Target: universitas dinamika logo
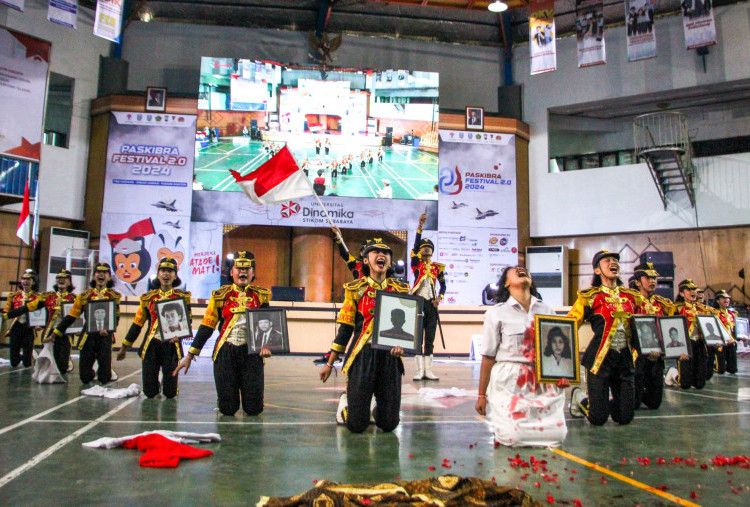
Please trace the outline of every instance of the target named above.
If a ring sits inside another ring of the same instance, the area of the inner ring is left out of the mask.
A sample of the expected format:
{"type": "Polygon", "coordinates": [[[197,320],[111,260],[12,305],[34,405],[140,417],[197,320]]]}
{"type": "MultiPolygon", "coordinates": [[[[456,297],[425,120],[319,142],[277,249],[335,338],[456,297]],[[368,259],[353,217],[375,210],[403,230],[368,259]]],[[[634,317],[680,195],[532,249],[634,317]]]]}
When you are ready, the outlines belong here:
{"type": "Polygon", "coordinates": [[[439,172],[439,188],[440,192],[449,195],[454,195],[458,194],[462,191],[463,187],[462,177],[457,166],[452,169],[447,167],[441,168],[439,172]]]}
{"type": "Polygon", "coordinates": [[[297,214],[300,210],[300,205],[293,201],[289,201],[288,204],[282,204],[281,215],[284,218],[288,218],[295,214],[297,214]]]}

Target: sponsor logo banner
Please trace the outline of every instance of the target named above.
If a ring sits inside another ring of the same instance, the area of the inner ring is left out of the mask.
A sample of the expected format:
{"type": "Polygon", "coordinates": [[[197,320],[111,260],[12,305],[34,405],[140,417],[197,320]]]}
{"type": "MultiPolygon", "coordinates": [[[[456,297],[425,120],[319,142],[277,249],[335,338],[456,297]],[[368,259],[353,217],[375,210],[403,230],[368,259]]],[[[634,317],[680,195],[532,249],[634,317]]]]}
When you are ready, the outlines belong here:
{"type": "Polygon", "coordinates": [[[556,41],[555,43],[556,30],[554,18],[554,0],[541,0],[529,2],[529,9],[530,13],[529,18],[529,45],[530,49],[531,75],[548,72],[556,70],[556,41]]]}
{"type": "Polygon", "coordinates": [[[76,29],[77,27],[78,0],[50,0],[47,17],[49,21],[76,29]]]}
{"type": "Polygon", "coordinates": [[[656,32],[654,22],[654,0],[625,0],[624,4],[627,35],[627,41],[628,61],[634,61],[644,59],[652,58],[656,56],[656,32]]]}
{"type": "Polygon", "coordinates": [[[96,4],[96,8],[93,31],[94,35],[98,36],[119,44],[120,40],[122,19],[123,4],[123,0],[98,0],[96,4]]]}
{"type": "Polygon", "coordinates": [[[602,0],[576,0],[576,18],[577,56],[579,68],[596,65],[606,64],[606,56],[604,36],[604,17],[602,0]]]}

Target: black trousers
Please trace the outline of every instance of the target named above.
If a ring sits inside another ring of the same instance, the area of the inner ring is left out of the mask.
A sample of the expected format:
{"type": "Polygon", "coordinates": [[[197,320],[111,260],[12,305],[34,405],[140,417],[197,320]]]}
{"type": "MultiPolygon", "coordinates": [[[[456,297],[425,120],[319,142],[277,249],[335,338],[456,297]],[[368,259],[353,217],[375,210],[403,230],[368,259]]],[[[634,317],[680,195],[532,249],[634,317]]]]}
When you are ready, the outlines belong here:
{"type": "Polygon", "coordinates": [[[61,374],[65,374],[67,372],[71,351],[71,343],[69,335],[59,336],[55,336],[53,347],[53,353],[56,364],[61,374]]]}
{"type": "Polygon", "coordinates": [[[660,357],[655,360],[651,360],[648,356],[641,355],[636,359],[634,384],[635,386],[635,409],[639,408],[642,403],[650,409],[657,409],[661,405],[663,394],[664,359],[660,357]]]}
{"type": "Polygon", "coordinates": [[[707,348],[703,339],[691,341],[691,357],[687,360],[678,360],[678,380],[681,388],[686,389],[693,387],[697,389],[702,389],[705,385],[707,379],[708,359],[708,355],[707,348]]]}
{"type": "Polygon", "coordinates": [[[708,378],[710,378],[715,373],[722,374],[726,372],[726,346],[719,347],[709,347],[708,352],[709,364],[707,369],[709,373],[708,378]]]}
{"type": "Polygon", "coordinates": [[[97,334],[89,334],[82,348],[80,348],[79,371],[79,375],[82,383],[87,384],[93,381],[95,376],[101,384],[105,384],[111,381],[111,363],[112,341],[111,334],[103,335],[97,334]],[[98,364],[96,375],[93,368],[95,360],[98,364]]]}
{"type": "Polygon", "coordinates": [[[422,347],[425,355],[429,356],[433,354],[436,331],[438,320],[438,308],[433,305],[433,299],[425,299],[423,303],[423,311],[424,315],[423,324],[423,343],[422,347]]]}
{"type": "Polygon", "coordinates": [[[249,355],[247,345],[239,346],[228,343],[224,343],[218,353],[214,365],[214,375],[220,413],[225,415],[234,416],[241,406],[245,413],[249,415],[259,415],[263,410],[264,382],[263,359],[257,354],[249,355]]]}
{"type": "Polygon", "coordinates": [[[732,374],[737,373],[737,342],[725,345],[724,349],[726,364],[726,372],[732,374]]]}
{"type": "Polygon", "coordinates": [[[604,425],[610,416],[614,421],[623,425],[628,424],[633,420],[635,403],[634,372],[632,357],[629,350],[626,348],[619,352],[609,350],[596,375],[587,369],[588,410],[587,417],[592,425],[604,425]],[[610,391],[613,396],[610,402],[610,391]]]}
{"type": "Polygon", "coordinates": [[[401,397],[401,377],[403,373],[403,365],[400,359],[391,355],[388,350],[372,349],[370,344],[366,344],[354,360],[347,373],[347,393],[348,407],[346,417],[346,425],[352,432],[361,433],[368,427],[370,419],[370,403],[374,394],[376,402],[375,421],[378,428],[387,432],[393,431],[398,425],[400,420],[399,416],[401,397]]]}
{"type": "Polygon", "coordinates": [[[17,321],[11,328],[9,333],[10,343],[10,359],[12,367],[17,367],[22,360],[24,367],[32,366],[32,357],[34,337],[33,329],[27,325],[17,321]]]}
{"type": "Polygon", "coordinates": [[[159,394],[160,388],[165,397],[170,398],[174,398],[178,392],[178,377],[172,375],[179,362],[176,344],[162,341],[155,338],[150,342],[145,355],[142,361],[142,370],[143,392],[149,398],[153,398],[159,394]],[[159,378],[159,372],[162,371],[162,382],[160,387],[159,378]]]}

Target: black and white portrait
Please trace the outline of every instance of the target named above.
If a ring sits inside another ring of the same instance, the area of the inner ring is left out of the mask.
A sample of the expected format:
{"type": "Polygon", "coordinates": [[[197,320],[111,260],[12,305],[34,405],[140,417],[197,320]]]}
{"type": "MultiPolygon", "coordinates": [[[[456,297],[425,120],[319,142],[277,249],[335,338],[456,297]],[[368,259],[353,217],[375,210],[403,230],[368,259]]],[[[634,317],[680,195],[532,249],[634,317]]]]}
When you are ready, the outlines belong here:
{"type": "Polygon", "coordinates": [[[673,317],[659,317],[658,324],[663,338],[665,358],[678,358],[683,355],[690,355],[688,340],[687,324],[685,318],[681,316],[673,317]]]}
{"type": "Polygon", "coordinates": [[[398,345],[406,352],[411,352],[418,349],[421,344],[417,342],[421,339],[422,331],[422,302],[420,298],[403,294],[384,292],[378,292],[375,311],[375,319],[372,344],[373,348],[390,349],[398,345]]]}
{"type": "Polygon", "coordinates": [[[175,298],[163,300],[157,302],[157,314],[162,337],[162,340],[167,341],[178,339],[188,338],[192,336],[190,323],[188,318],[189,314],[184,300],[175,298]]]}
{"type": "Polygon", "coordinates": [[[246,315],[248,334],[248,349],[250,353],[259,353],[261,349],[266,348],[275,354],[289,353],[288,337],[285,310],[281,309],[263,309],[258,309],[248,310],[246,315]]]}
{"type": "Polygon", "coordinates": [[[563,378],[570,380],[572,384],[579,382],[579,371],[577,326],[572,318],[564,317],[537,315],[535,319],[535,369],[537,373],[537,377],[540,382],[554,382],[563,378]]]}
{"type": "Polygon", "coordinates": [[[707,346],[720,346],[724,345],[724,340],[721,334],[720,328],[722,325],[714,315],[698,315],[697,318],[701,333],[707,346]]]}
{"type": "Polygon", "coordinates": [[[657,320],[655,316],[638,316],[633,318],[633,328],[637,340],[642,354],[649,354],[655,352],[663,352],[659,338],[659,330],[657,326],[657,320]]]}
{"type": "Polygon", "coordinates": [[[87,333],[92,334],[99,333],[102,331],[110,332],[115,330],[115,301],[110,299],[103,300],[90,300],[86,306],[86,311],[87,333]]]}

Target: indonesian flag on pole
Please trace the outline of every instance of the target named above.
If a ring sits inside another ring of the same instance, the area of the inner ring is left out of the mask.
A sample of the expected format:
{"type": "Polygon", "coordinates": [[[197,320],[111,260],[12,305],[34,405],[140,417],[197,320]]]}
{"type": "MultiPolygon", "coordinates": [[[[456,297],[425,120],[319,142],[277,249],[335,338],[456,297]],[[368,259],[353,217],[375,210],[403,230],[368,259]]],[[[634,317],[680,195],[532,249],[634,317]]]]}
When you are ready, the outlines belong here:
{"type": "Polygon", "coordinates": [[[17,229],[17,237],[23,241],[27,245],[31,244],[29,238],[31,230],[30,206],[29,185],[29,181],[27,178],[22,206],[17,229]]]}
{"type": "Polygon", "coordinates": [[[313,194],[313,189],[308,179],[300,169],[289,149],[285,145],[277,154],[254,171],[246,175],[242,176],[234,170],[230,170],[236,181],[243,189],[249,199],[258,204],[270,205],[313,194]]]}

